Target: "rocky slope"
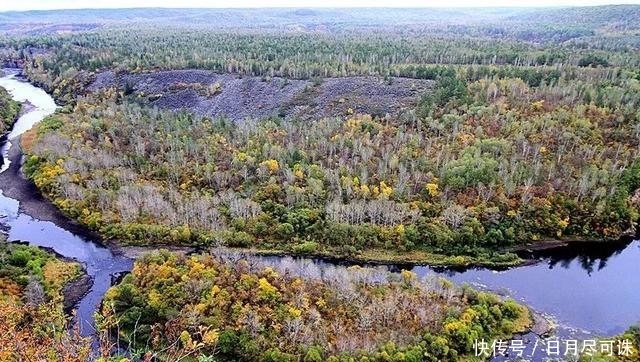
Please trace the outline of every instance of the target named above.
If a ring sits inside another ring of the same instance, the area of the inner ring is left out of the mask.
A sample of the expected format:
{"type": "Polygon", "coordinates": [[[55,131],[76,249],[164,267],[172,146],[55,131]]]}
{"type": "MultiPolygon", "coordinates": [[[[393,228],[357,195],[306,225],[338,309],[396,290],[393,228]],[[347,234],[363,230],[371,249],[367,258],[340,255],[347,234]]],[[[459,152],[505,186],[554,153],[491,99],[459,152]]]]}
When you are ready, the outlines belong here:
{"type": "Polygon", "coordinates": [[[356,77],[328,78],[320,80],[294,80],[281,78],[241,77],[229,74],[221,74],[200,70],[176,70],[151,73],[118,75],[112,72],[105,72],[98,75],[88,90],[95,91],[115,86],[143,101],[163,109],[188,110],[200,115],[212,117],[222,116],[237,121],[249,118],[261,118],[273,116],[288,118],[313,119],[328,116],[341,116],[352,111],[356,113],[364,113],[380,116],[388,115],[396,116],[412,109],[422,94],[432,87],[433,81],[401,78],[391,78],[386,80],[374,77],[356,77]]]}

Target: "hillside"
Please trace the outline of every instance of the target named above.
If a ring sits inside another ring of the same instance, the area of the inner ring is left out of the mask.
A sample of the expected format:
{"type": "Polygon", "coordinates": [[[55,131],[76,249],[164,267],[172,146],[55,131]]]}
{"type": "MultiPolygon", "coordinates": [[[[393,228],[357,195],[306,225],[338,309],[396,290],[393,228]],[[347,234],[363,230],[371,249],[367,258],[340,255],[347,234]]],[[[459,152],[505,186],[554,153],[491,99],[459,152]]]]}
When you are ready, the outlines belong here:
{"type": "Polygon", "coordinates": [[[549,24],[564,25],[575,25],[602,28],[615,28],[619,30],[626,30],[637,29],[639,25],[635,19],[640,18],[640,6],[636,5],[612,5],[608,6],[580,7],[571,7],[560,9],[540,9],[525,11],[519,14],[511,15],[507,19],[518,22],[522,21],[534,23],[541,25],[549,24]]]}
{"type": "Polygon", "coordinates": [[[134,8],[132,9],[92,9],[10,12],[0,13],[0,23],[22,24],[35,23],[66,23],[70,24],[93,23],[118,23],[134,21],[141,22],[155,21],[161,23],[204,25],[215,27],[259,27],[272,26],[281,27],[295,23],[303,25],[338,24],[349,24],[361,26],[373,26],[385,24],[414,24],[440,22],[444,20],[457,22],[474,20],[498,19],[521,13],[527,9],[488,9],[484,8],[472,9],[410,8],[321,8],[306,9],[302,8],[218,9],[213,8],[205,9],[134,8]]]}

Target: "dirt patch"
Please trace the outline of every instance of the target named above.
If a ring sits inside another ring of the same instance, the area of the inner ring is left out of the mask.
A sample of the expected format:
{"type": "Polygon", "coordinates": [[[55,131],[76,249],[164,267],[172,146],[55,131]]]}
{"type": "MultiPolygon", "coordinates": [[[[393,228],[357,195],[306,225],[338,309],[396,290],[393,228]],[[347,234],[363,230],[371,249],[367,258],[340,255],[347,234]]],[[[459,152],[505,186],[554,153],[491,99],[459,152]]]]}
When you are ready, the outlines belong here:
{"type": "Polygon", "coordinates": [[[349,112],[364,113],[380,116],[398,116],[414,108],[421,96],[432,88],[434,81],[402,78],[354,77],[328,78],[321,80],[295,80],[276,77],[242,77],[231,74],[220,74],[203,70],[175,70],[140,74],[118,74],[109,71],[98,74],[88,90],[94,92],[108,87],[115,86],[144,103],[156,106],[162,109],[189,111],[199,115],[211,117],[225,117],[238,122],[247,118],[259,119],[270,117],[313,119],[330,116],[343,116],[349,112]]]}

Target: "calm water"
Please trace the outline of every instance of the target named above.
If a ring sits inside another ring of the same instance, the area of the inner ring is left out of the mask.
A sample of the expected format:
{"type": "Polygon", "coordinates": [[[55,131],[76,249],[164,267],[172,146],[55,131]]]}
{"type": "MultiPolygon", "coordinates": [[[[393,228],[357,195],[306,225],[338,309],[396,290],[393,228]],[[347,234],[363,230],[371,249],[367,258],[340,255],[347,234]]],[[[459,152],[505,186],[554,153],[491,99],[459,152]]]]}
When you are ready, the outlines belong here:
{"type": "MultiPolygon", "coordinates": [[[[554,316],[562,324],[604,335],[612,335],[622,332],[634,323],[640,323],[640,241],[634,241],[628,244],[624,243],[606,251],[598,250],[577,255],[569,250],[561,250],[548,257],[538,264],[497,272],[484,269],[449,273],[448,277],[454,281],[481,285],[489,289],[503,291],[537,310],[554,316]]],[[[433,270],[426,267],[418,267],[414,270],[419,274],[424,274],[433,270]]]]}
{"type": "MultiPolygon", "coordinates": [[[[523,302],[537,311],[550,316],[562,326],[589,334],[602,335],[613,335],[622,332],[632,325],[640,322],[640,249],[640,240],[606,244],[601,247],[597,245],[567,248],[540,252],[534,256],[539,259],[539,263],[500,271],[483,268],[457,269],[423,266],[397,265],[389,265],[385,268],[392,272],[398,272],[403,269],[411,270],[421,277],[434,274],[447,278],[458,284],[466,283],[484,290],[490,290],[523,302]]],[[[313,260],[315,264],[321,268],[328,265],[336,265],[320,260],[313,260]]],[[[300,263],[308,262],[304,258],[293,258],[300,263]]]]}
{"type": "MultiPolygon", "coordinates": [[[[538,264],[501,271],[478,269],[459,271],[421,266],[417,267],[407,267],[422,276],[433,273],[444,276],[458,283],[469,283],[478,287],[495,291],[526,303],[537,311],[552,317],[559,322],[558,335],[563,338],[588,338],[592,335],[614,335],[640,320],[640,241],[635,241],[628,243],[616,243],[597,248],[589,247],[575,247],[534,255],[541,260],[538,264]]],[[[4,196],[0,191],[0,220],[9,226],[9,241],[23,240],[35,245],[50,247],[62,255],[76,259],[84,264],[88,272],[95,280],[90,292],[77,305],[82,333],[89,334],[93,331],[92,317],[104,293],[110,287],[112,276],[132,268],[132,260],[116,256],[96,242],[74,234],[49,222],[37,220],[21,212],[18,201],[4,196]]],[[[55,110],[55,103],[45,92],[10,75],[0,79],[0,85],[8,89],[17,100],[30,102],[36,109],[21,117],[9,139],[18,135],[55,110]]],[[[331,264],[321,261],[313,261],[320,268],[331,264]]],[[[399,271],[403,266],[387,266],[390,271],[399,271]]],[[[541,361],[542,355],[538,354],[532,358],[541,361]]],[[[528,334],[529,339],[537,338],[528,334]]]]}

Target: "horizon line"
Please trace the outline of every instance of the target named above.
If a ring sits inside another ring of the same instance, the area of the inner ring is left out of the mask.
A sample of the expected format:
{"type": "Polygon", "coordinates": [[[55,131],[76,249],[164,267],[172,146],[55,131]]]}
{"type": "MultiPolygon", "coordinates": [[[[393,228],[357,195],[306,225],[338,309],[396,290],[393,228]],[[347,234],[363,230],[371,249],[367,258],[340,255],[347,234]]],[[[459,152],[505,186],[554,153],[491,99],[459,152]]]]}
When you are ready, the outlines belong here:
{"type": "Polygon", "coordinates": [[[36,9],[16,9],[4,10],[0,9],[0,13],[14,12],[53,11],[86,10],[131,10],[154,9],[173,9],[196,10],[208,9],[231,10],[252,10],[275,9],[316,9],[320,10],[333,9],[540,9],[581,8],[607,7],[616,6],[640,6],[638,3],[612,3],[610,4],[588,4],[572,5],[568,4],[562,5],[528,5],[474,6],[458,6],[454,5],[442,6],[437,5],[423,6],[377,6],[373,5],[361,6],[357,5],[345,6],[338,6],[334,5],[330,6],[261,6],[257,7],[253,6],[240,6],[234,7],[212,6],[197,7],[187,6],[143,6],[121,7],[88,7],[66,8],[36,9]]]}

